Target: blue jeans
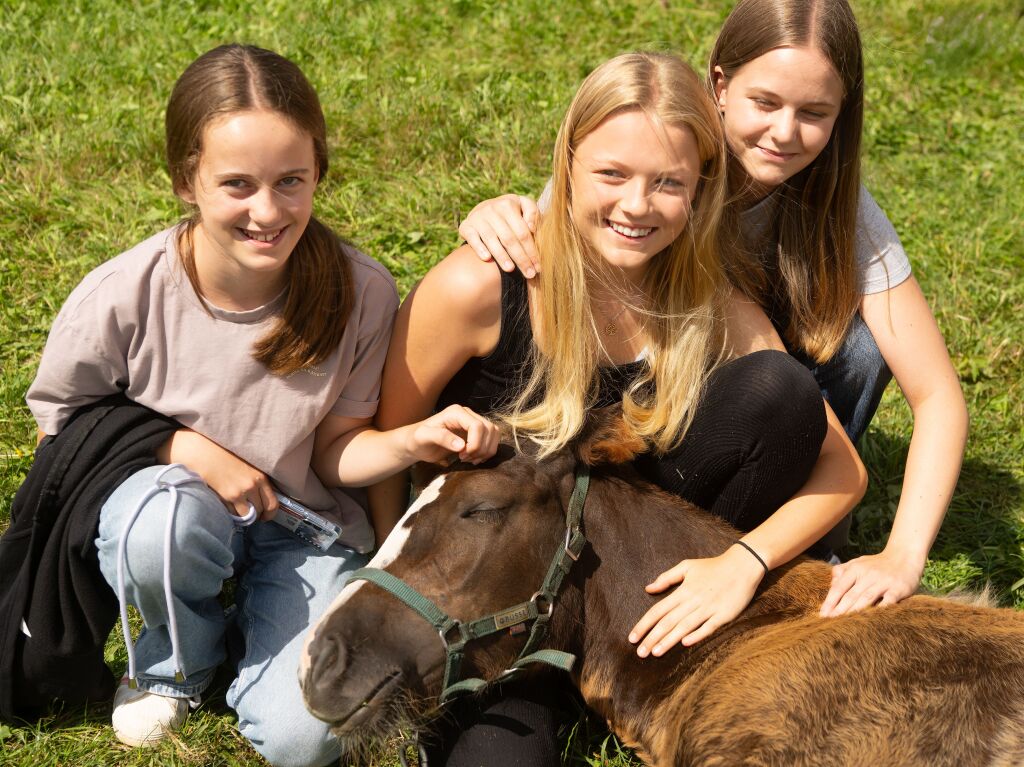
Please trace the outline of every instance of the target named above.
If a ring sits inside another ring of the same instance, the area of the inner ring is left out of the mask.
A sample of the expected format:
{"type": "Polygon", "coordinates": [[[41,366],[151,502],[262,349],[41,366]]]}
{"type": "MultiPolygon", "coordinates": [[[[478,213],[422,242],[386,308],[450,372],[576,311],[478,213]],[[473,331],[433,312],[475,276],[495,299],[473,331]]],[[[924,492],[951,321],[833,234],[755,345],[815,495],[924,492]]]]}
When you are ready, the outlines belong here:
{"type": "MultiPolygon", "coordinates": [[[[175,683],[163,585],[163,546],[169,499],[165,490],[147,502],[128,536],[125,574],[128,602],[140,610],[145,626],[135,645],[139,687],[171,697],[190,697],[204,691],[227,654],[224,637],[228,622],[217,598],[227,577],[238,577],[236,621],[244,640],[244,650],[238,665],[238,675],[229,688],[226,701],[238,714],[238,729],[269,762],[277,767],[325,765],[340,758],[340,746],[325,724],[307,712],[298,683],[299,656],[308,631],[342,589],[351,571],[366,564],[366,557],[336,544],[324,553],[303,542],[275,523],[261,522],[237,529],[218,496],[203,484],[180,485],[172,553],[172,587],[184,681],[175,683]]],[[[164,466],[138,471],[115,490],[101,510],[97,543],[101,570],[111,587],[117,589],[117,546],[126,520],[164,466]]]]}
{"type": "MultiPolygon", "coordinates": [[[[892,376],[870,330],[858,312],[854,317],[842,346],[833,358],[820,365],[800,352],[792,352],[794,356],[810,370],[818,384],[824,397],[829,403],[853,444],[857,443],[866,430],[878,407],[883,393],[892,376]]],[[[848,543],[851,518],[849,514],[822,539],[822,543],[834,552],[848,543]]]]}
{"type": "Polygon", "coordinates": [[[851,441],[856,444],[867,428],[877,409],[884,391],[892,375],[868,327],[858,311],[854,317],[842,346],[833,358],[820,365],[800,352],[793,352],[794,356],[812,372],[824,396],[838,417],[851,441]]]}

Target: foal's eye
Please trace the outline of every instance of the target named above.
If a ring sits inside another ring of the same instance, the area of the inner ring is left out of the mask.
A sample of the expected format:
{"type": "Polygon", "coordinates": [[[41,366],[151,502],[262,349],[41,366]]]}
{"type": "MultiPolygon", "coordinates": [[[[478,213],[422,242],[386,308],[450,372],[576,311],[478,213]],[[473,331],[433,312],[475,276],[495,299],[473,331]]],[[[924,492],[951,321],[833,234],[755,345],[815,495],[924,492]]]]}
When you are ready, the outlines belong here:
{"type": "Polygon", "coordinates": [[[507,507],[488,504],[481,504],[468,507],[460,513],[460,517],[466,519],[474,519],[484,522],[496,522],[500,520],[507,508],[507,507]]]}

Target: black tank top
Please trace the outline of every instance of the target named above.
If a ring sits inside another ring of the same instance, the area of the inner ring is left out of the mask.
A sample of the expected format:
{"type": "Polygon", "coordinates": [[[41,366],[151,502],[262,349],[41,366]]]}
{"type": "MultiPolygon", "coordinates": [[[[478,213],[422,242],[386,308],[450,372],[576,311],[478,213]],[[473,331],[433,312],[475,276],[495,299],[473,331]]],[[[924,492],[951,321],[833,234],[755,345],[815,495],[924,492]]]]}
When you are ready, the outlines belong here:
{"type": "MultiPolygon", "coordinates": [[[[520,272],[501,273],[501,325],[497,345],[488,356],[471,358],[451,379],[440,394],[437,405],[438,410],[455,403],[462,404],[481,414],[491,414],[511,404],[523,389],[532,371],[533,332],[529,320],[527,282],[520,272]]],[[[620,402],[625,389],[642,370],[646,363],[639,361],[600,369],[599,397],[596,406],[601,407],[620,402]]]]}

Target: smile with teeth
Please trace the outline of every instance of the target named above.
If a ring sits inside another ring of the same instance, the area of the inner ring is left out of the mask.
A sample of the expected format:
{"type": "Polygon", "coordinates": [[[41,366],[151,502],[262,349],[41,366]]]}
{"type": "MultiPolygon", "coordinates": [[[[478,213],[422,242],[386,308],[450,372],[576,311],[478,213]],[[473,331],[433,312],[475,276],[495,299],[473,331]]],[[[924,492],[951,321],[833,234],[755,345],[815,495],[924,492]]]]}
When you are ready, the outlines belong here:
{"type": "Polygon", "coordinates": [[[261,242],[270,242],[277,238],[283,231],[284,228],[269,232],[261,232],[239,228],[239,232],[240,230],[247,238],[261,242]]]}
{"type": "Polygon", "coordinates": [[[637,228],[633,228],[618,224],[610,220],[606,220],[610,228],[621,235],[632,238],[640,238],[645,237],[654,231],[655,227],[637,228]]]}

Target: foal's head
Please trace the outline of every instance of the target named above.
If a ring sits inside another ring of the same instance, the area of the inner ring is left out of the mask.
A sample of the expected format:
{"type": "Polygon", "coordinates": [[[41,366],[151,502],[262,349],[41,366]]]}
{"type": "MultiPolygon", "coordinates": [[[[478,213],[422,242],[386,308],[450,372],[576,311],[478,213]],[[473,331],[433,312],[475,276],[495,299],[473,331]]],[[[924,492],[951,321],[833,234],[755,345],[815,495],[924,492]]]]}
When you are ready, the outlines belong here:
{"type": "MultiPolygon", "coordinates": [[[[369,564],[402,579],[454,619],[467,622],[527,600],[538,587],[565,530],[563,506],[571,492],[572,470],[556,473],[505,447],[484,467],[459,467],[432,477],[369,564]],[[563,476],[570,482],[566,488],[560,487],[563,476]]],[[[416,719],[433,708],[441,691],[446,649],[436,629],[395,596],[374,584],[360,581],[349,584],[312,632],[300,674],[307,705],[316,715],[332,724],[337,735],[362,734],[416,719]]],[[[523,645],[526,639],[503,632],[468,643],[462,675],[490,679],[500,674],[523,645]]]]}
{"type": "MultiPolygon", "coordinates": [[[[565,543],[566,511],[574,485],[574,467],[579,463],[612,458],[595,440],[541,462],[504,444],[493,459],[480,467],[461,465],[433,476],[419,477],[426,485],[369,564],[403,580],[453,619],[468,622],[530,600],[542,583],[554,556],[565,543]]],[[[360,580],[349,584],[310,634],[299,675],[308,707],[351,746],[353,740],[373,739],[403,724],[416,724],[436,707],[445,674],[445,641],[428,621],[380,585],[360,580]]],[[[468,642],[460,676],[493,680],[502,674],[524,647],[529,632],[519,625],[468,642]]]]}

